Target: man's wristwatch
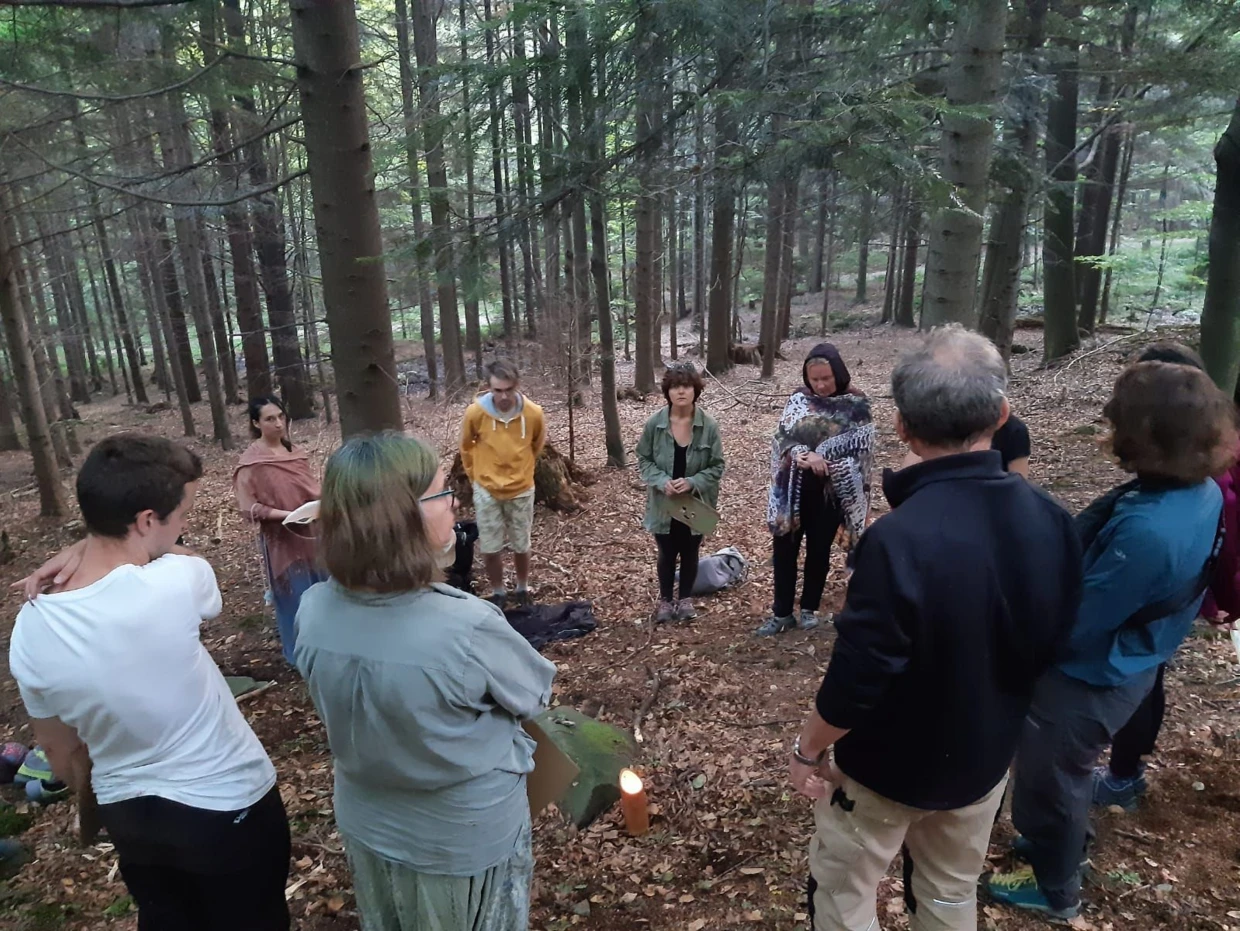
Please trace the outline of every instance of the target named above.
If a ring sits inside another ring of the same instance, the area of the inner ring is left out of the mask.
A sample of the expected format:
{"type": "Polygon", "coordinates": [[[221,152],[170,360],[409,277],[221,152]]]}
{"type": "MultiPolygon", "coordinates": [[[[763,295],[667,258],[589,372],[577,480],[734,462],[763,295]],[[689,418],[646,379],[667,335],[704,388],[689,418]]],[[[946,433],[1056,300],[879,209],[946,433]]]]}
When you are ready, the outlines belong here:
{"type": "Polygon", "coordinates": [[[792,752],[794,760],[802,765],[810,767],[818,767],[826,755],[827,750],[823,749],[816,758],[811,758],[804,755],[801,750],[799,735],[795,740],[792,752]]]}

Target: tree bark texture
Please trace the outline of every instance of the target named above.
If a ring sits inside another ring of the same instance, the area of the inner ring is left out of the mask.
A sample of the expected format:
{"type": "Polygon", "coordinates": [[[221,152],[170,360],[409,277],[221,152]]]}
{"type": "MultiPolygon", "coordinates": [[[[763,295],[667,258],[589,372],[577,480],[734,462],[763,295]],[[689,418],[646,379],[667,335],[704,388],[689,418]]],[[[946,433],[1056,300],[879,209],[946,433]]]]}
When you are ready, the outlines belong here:
{"type": "MultiPolygon", "coordinates": [[[[944,116],[941,143],[942,177],[953,186],[952,202],[935,214],[930,226],[923,300],[923,324],[930,327],[953,322],[976,327],[975,299],[979,259],[983,235],[993,129],[989,118],[954,113],[944,116]]],[[[956,23],[952,39],[952,54],[947,80],[947,101],[952,107],[991,107],[998,94],[1008,5],[1006,0],[970,0],[955,4],[956,23]]]]}
{"type": "Polygon", "coordinates": [[[330,335],[342,435],[348,437],[361,432],[402,428],[403,416],[397,384],[381,234],[375,192],[356,13],[353,4],[292,0],[293,42],[298,61],[298,78],[328,327],[330,335]]]}
{"type": "Polygon", "coordinates": [[[1059,42],[1058,59],[1052,68],[1056,78],[1056,90],[1048,109],[1045,149],[1049,187],[1045,195],[1043,252],[1044,302],[1044,362],[1054,361],[1074,351],[1079,345],[1074,262],[1074,204],[1077,175],[1077,162],[1075,152],[1079,79],[1078,48],[1073,40],[1059,42]]]}

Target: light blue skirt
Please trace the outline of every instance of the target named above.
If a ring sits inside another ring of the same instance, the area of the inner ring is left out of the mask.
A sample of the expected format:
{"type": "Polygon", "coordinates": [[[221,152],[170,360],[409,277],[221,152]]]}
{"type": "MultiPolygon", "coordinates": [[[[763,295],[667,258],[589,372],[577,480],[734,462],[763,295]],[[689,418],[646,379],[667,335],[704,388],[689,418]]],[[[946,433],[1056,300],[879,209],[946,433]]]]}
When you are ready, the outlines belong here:
{"type": "Polygon", "coordinates": [[[533,862],[530,828],[527,823],[518,837],[513,857],[475,876],[451,876],[422,873],[379,856],[364,845],[345,836],[344,841],[349,862],[363,931],[528,931],[533,862]]]}

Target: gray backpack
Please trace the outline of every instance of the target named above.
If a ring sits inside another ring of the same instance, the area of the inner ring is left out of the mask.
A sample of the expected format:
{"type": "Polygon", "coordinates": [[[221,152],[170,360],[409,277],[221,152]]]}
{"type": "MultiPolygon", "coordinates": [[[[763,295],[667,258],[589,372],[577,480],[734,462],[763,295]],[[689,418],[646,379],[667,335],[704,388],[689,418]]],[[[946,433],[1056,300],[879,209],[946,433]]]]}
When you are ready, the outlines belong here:
{"type": "Polygon", "coordinates": [[[700,559],[698,573],[692,593],[694,597],[716,593],[725,589],[739,585],[746,580],[749,568],[748,560],[734,547],[729,546],[700,559]]]}

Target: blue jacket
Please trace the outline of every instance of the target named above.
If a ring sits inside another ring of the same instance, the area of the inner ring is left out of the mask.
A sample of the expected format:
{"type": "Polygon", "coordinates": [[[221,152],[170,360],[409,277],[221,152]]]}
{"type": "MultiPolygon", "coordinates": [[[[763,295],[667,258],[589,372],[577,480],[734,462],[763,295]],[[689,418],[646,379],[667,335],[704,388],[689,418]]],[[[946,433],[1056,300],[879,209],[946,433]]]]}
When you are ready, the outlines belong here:
{"type": "Polygon", "coordinates": [[[1125,621],[1144,606],[1172,597],[1201,572],[1213,546],[1223,499],[1216,482],[1208,480],[1192,486],[1133,490],[1119,499],[1111,517],[1085,553],[1083,596],[1060,669],[1071,677],[1096,686],[1116,686],[1172,657],[1191,627],[1200,607],[1200,598],[1176,614],[1152,622],[1140,629],[1122,630],[1125,621]]]}

